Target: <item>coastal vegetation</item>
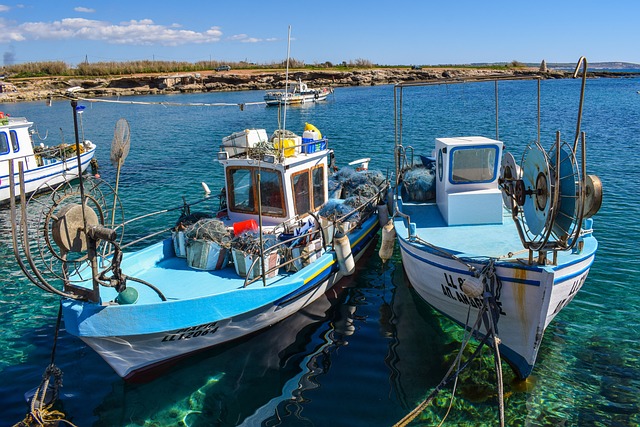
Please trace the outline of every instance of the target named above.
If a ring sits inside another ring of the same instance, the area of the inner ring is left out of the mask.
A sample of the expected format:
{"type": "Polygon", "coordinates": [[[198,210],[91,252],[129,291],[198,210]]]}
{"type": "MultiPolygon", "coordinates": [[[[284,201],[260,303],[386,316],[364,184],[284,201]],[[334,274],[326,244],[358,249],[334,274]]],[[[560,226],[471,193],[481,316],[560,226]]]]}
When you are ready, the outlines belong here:
{"type": "MultiPolygon", "coordinates": [[[[278,70],[286,68],[286,61],[258,64],[244,61],[236,62],[206,61],[191,62],[139,60],[140,61],[104,62],[83,62],[75,66],[71,66],[63,61],[54,61],[32,62],[4,66],[1,71],[6,77],[19,78],[62,76],[71,77],[92,77],[140,74],[171,73],[182,73],[212,71],[221,66],[227,65],[236,70],[278,70]]],[[[384,68],[408,68],[408,65],[384,65],[374,64],[369,60],[360,58],[335,64],[329,61],[319,63],[309,64],[291,57],[288,64],[291,69],[305,70],[334,69],[341,71],[359,69],[384,68]]],[[[479,68],[506,69],[525,68],[526,64],[514,60],[505,64],[477,65],[430,65],[429,68],[479,68]]]]}

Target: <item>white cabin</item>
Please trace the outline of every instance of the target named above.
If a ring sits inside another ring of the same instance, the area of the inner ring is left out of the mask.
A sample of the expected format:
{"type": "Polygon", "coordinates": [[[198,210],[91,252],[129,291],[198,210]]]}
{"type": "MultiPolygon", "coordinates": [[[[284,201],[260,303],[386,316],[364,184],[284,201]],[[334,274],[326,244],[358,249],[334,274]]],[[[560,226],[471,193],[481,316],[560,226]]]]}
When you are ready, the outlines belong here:
{"type": "MultiPolygon", "coordinates": [[[[261,212],[263,225],[267,227],[274,226],[299,218],[303,218],[310,212],[316,212],[328,200],[328,161],[331,151],[326,148],[326,140],[322,140],[321,149],[309,153],[301,152],[301,146],[291,146],[284,149],[286,155],[264,155],[260,160],[246,152],[230,157],[227,145],[219,152],[218,161],[224,168],[228,223],[234,223],[253,219],[257,221],[259,213],[258,204],[258,196],[262,199],[261,212]],[[260,196],[258,192],[258,182],[260,182],[260,196]]],[[[267,135],[263,130],[248,130],[246,139],[251,141],[251,135],[267,135]]]]}
{"type": "Polygon", "coordinates": [[[502,201],[502,193],[499,187],[499,169],[502,156],[503,142],[479,136],[470,137],[438,138],[435,141],[436,175],[436,202],[442,216],[449,226],[483,224],[501,224],[503,216],[502,201]]]}
{"type": "Polygon", "coordinates": [[[33,169],[37,167],[36,160],[34,155],[32,139],[29,130],[33,123],[24,118],[15,118],[0,118],[0,128],[0,179],[4,179],[8,177],[9,169],[9,164],[8,160],[17,159],[21,159],[24,163],[25,170],[33,169]]]}

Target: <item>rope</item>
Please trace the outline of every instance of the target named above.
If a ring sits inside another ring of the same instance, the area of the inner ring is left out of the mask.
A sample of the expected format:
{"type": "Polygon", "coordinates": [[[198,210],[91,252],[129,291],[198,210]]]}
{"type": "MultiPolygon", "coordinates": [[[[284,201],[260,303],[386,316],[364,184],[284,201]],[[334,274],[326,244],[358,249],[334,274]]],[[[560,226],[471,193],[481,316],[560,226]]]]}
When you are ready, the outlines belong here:
{"type": "Polygon", "coordinates": [[[73,427],[77,427],[72,423],[64,419],[65,415],[63,412],[52,409],[58,398],[58,392],[62,385],[62,370],[57,367],[54,362],[62,314],[62,305],[60,304],[56,323],[56,327],[54,335],[54,341],[51,354],[50,363],[43,374],[41,383],[36,389],[30,403],[30,410],[22,421],[17,423],[12,427],[49,426],[59,426],[61,421],[73,427]],[[50,388],[51,381],[51,377],[55,378],[52,388],[50,388]],[[47,391],[51,392],[47,397],[47,391]],[[48,397],[50,401],[46,403],[48,397]]]}
{"type": "MultiPolygon", "coordinates": [[[[495,272],[495,259],[491,259],[484,267],[479,275],[485,277],[484,283],[483,306],[479,309],[477,318],[472,328],[468,328],[469,322],[470,306],[467,315],[467,319],[465,323],[465,331],[469,331],[468,336],[463,336],[459,353],[443,379],[436,387],[429,396],[394,426],[395,427],[405,427],[415,419],[433,400],[442,389],[451,379],[455,379],[450,404],[439,426],[443,425],[452,407],[459,375],[479,354],[484,345],[491,339],[493,343],[494,355],[494,362],[496,371],[499,403],[499,412],[500,426],[504,427],[504,397],[502,368],[499,348],[500,340],[497,335],[497,324],[500,312],[496,302],[500,295],[502,286],[501,282],[495,272]],[[477,331],[483,321],[487,332],[472,355],[465,363],[461,364],[463,352],[469,343],[473,335],[473,331],[477,331]]],[[[452,258],[458,259],[453,255],[452,258]]]]}
{"type": "Polygon", "coordinates": [[[262,105],[267,104],[263,101],[243,103],[186,103],[164,102],[133,101],[126,101],[105,99],[101,99],[78,97],[74,97],[74,99],[81,101],[97,103],[97,102],[122,104],[137,105],[158,105],[167,106],[190,107],[226,107],[230,106],[237,107],[244,111],[244,106],[262,105]]]}
{"type": "Polygon", "coordinates": [[[441,248],[430,243],[416,235],[415,240],[431,248],[452,259],[461,263],[466,266],[469,270],[471,272],[477,277],[476,272],[477,274],[477,269],[470,264],[464,261],[455,255],[441,248]]]}
{"type": "MultiPolygon", "coordinates": [[[[416,418],[431,402],[445,385],[452,379],[458,377],[459,373],[463,371],[478,354],[488,339],[488,335],[483,338],[478,347],[469,359],[463,365],[461,362],[463,351],[471,340],[472,334],[470,333],[467,338],[463,338],[461,345],[461,350],[444,377],[427,398],[423,401],[400,421],[393,426],[396,427],[404,427],[416,418]],[[454,372],[455,366],[459,367],[454,372]]],[[[477,329],[480,325],[482,319],[482,315],[484,311],[484,307],[478,312],[478,316],[473,326],[470,330],[472,331],[477,329]]],[[[468,322],[465,326],[465,330],[469,329],[468,322]]]]}

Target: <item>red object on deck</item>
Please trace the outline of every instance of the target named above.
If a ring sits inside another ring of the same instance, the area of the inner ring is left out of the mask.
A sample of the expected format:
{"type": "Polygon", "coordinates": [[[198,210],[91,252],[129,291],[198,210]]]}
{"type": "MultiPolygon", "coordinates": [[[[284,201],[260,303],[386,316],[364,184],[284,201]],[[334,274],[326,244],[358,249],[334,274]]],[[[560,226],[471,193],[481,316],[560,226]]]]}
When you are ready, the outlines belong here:
{"type": "Polygon", "coordinates": [[[257,222],[253,219],[243,221],[234,223],[233,225],[234,235],[237,236],[245,232],[250,231],[258,231],[258,226],[257,222]]]}

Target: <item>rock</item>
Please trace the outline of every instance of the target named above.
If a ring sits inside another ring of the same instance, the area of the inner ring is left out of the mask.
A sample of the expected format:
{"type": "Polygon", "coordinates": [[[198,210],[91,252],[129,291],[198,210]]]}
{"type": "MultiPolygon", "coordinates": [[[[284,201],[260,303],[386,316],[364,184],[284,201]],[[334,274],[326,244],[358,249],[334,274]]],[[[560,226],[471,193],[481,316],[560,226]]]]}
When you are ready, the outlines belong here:
{"type": "MultiPolygon", "coordinates": [[[[285,73],[281,71],[269,71],[233,70],[225,73],[206,72],[165,75],[151,75],[87,78],[64,78],[60,77],[17,79],[4,79],[16,86],[17,92],[0,94],[0,102],[29,101],[47,99],[65,94],[69,87],[82,87],[76,94],[86,97],[96,97],[193,92],[284,89],[286,81],[285,73]]],[[[548,71],[543,73],[534,69],[506,70],[476,69],[466,68],[430,69],[426,67],[419,70],[404,68],[359,69],[351,71],[323,70],[303,70],[290,73],[290,82],[300,79],[312,87],[332,86],[330,87],[394,84],[406,81],[416,81],[471,77],[500,74],[505,75],[539,75],[545,78],[566,78],[569,74],[561,71],[548,71]]]]}

